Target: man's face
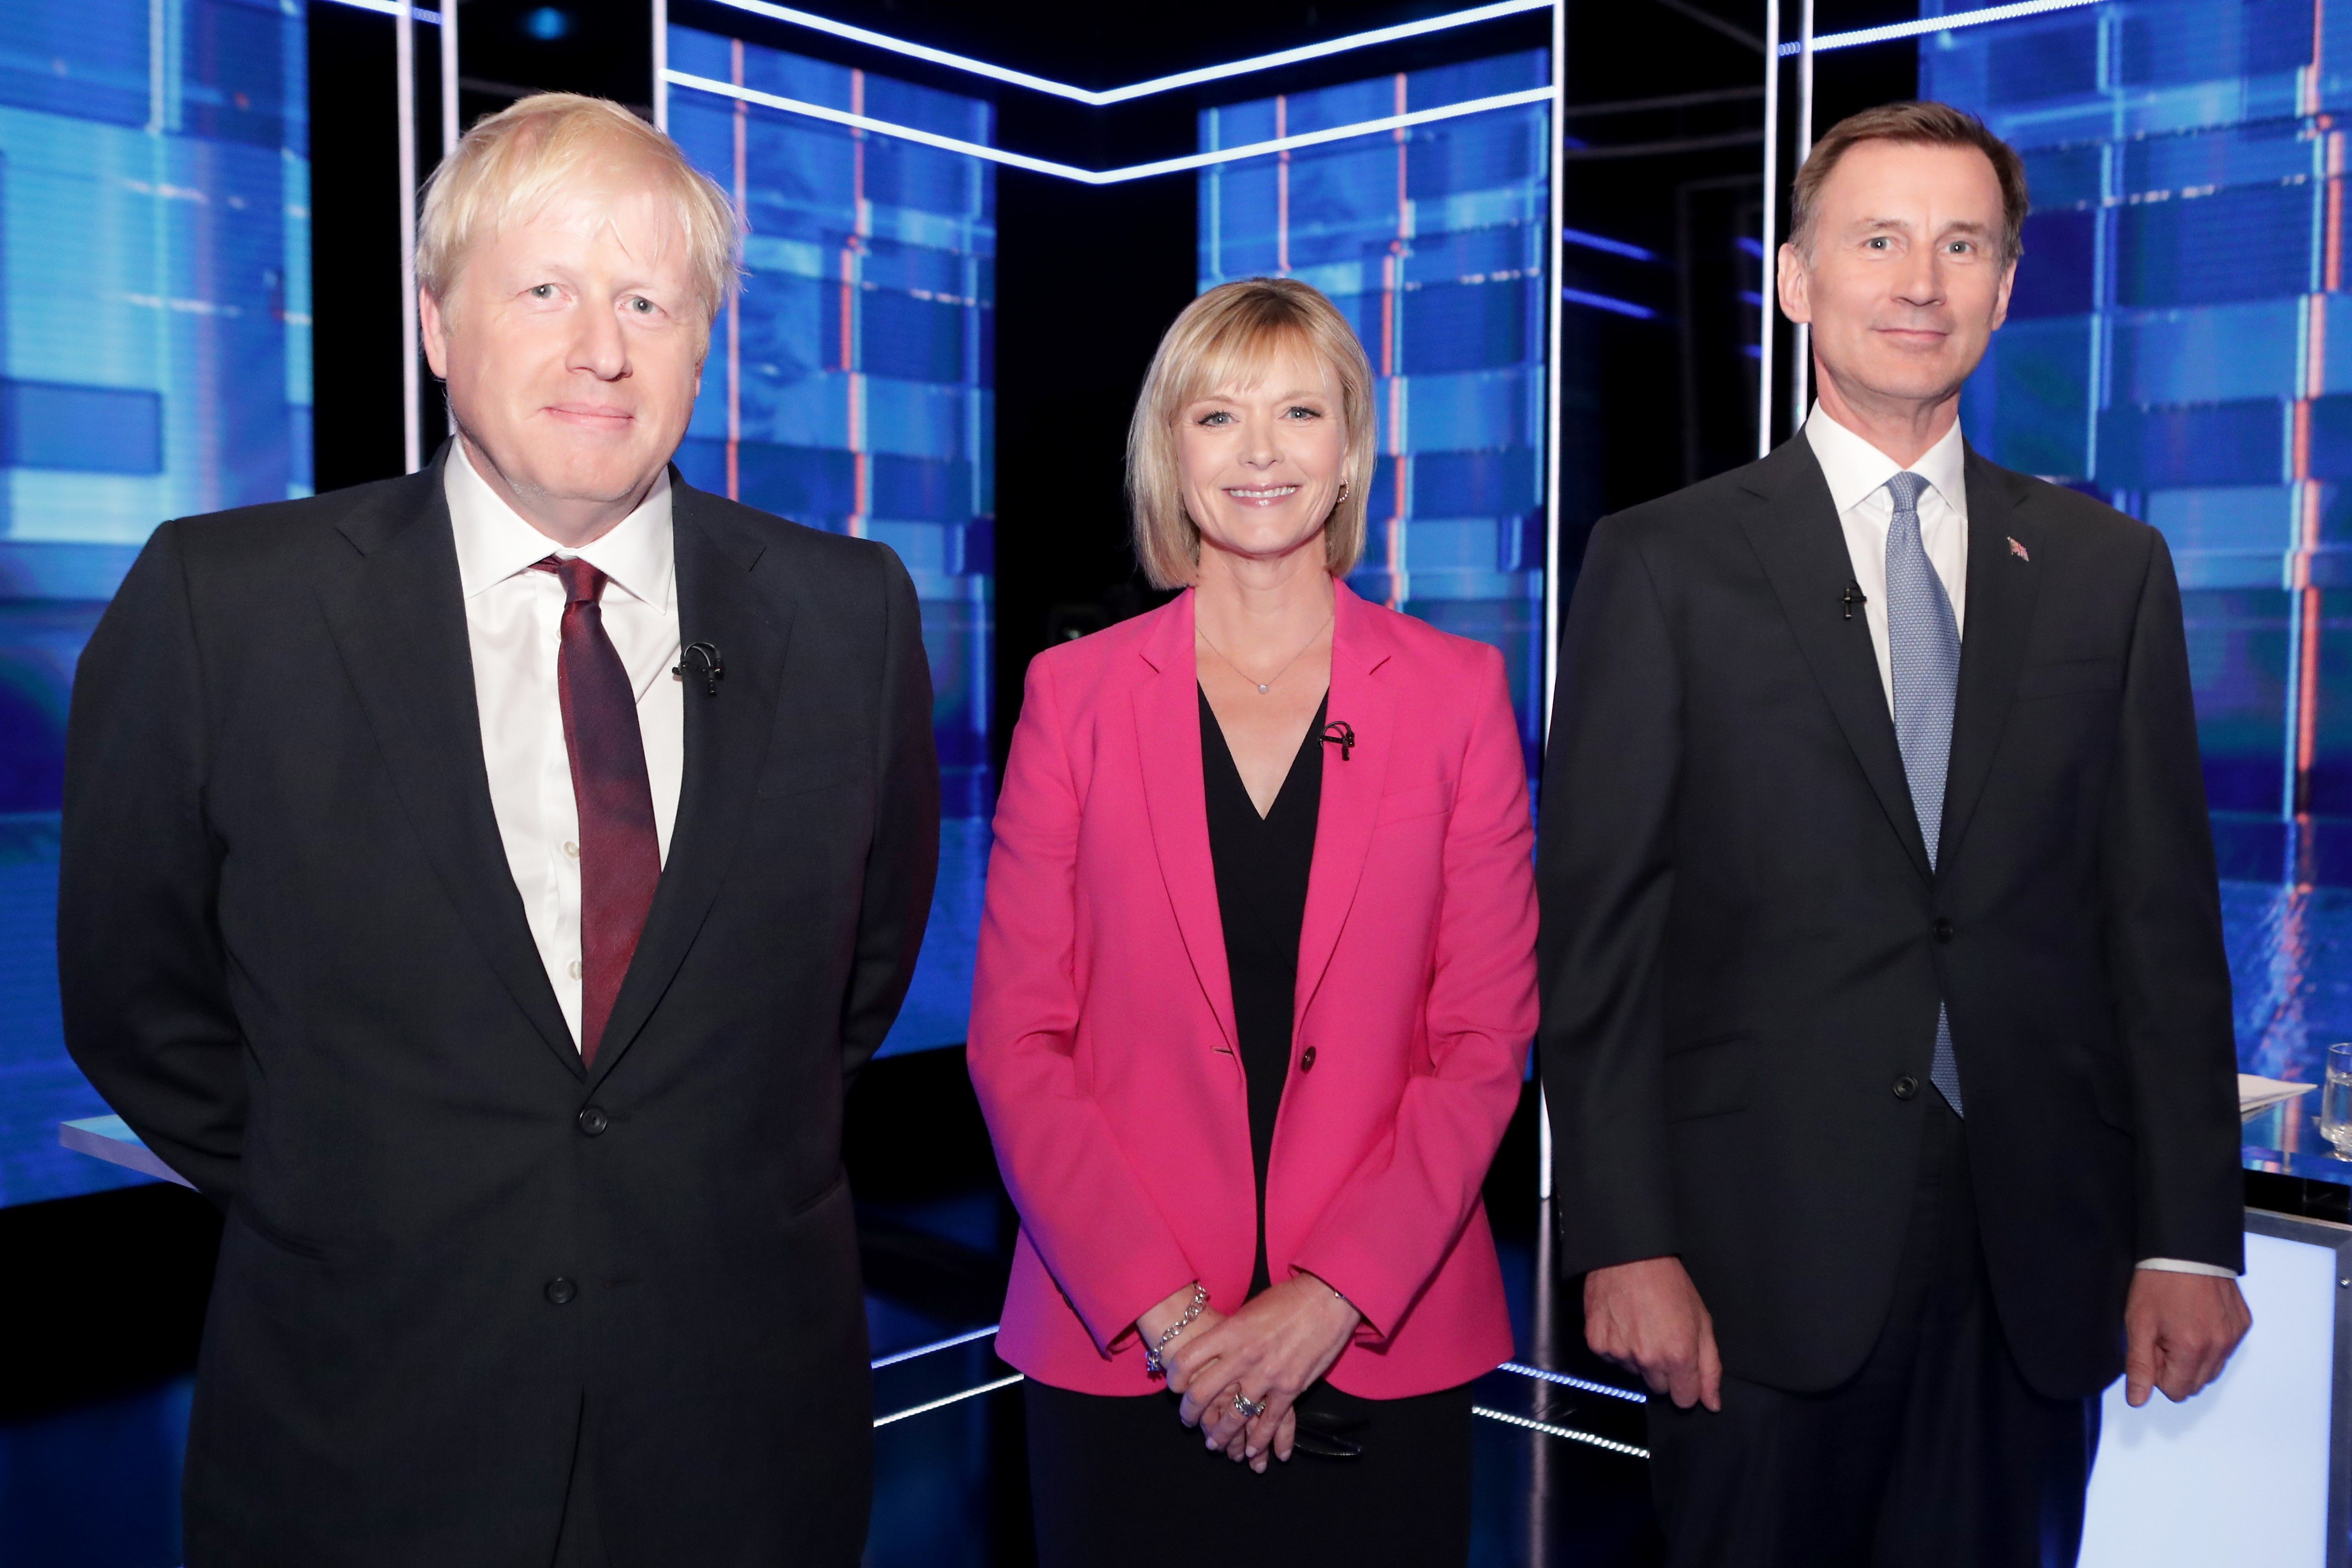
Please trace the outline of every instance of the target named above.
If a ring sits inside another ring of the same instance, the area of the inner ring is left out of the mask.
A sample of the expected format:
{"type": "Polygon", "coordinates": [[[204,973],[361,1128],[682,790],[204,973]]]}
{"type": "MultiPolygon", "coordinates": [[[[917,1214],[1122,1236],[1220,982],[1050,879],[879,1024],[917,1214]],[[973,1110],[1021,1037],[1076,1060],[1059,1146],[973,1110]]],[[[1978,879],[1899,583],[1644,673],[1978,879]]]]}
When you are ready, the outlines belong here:
{"type": "Polygon", "coordinates": [[[696,393],[709,326],[689,272],[685,229],[650,163],[618,158],[578,172],[530,221],[510,225],[467,253],[446,298],[422,300],[424,336],[431,368],[444,379],[457,424],[496,473],[486,476],[537,523],[596,515],[639,499],[683,439],[696,393]]]}
{"type": "Polygon", "coordinates": [[[2001,260],[2004,217],[2000,184],[1990,160],[1977,149],[1874,141],[1851,147],[1832,171],[1820,192],[1808,256],[1784,245],[1779,265],[1780,299],[1791,320],[1811,323],[1813,350],[1821,369],[1850,402],[1915,405],[1937,402],[1957,394],[2005,316],[2014,268],[2001,260]]]}

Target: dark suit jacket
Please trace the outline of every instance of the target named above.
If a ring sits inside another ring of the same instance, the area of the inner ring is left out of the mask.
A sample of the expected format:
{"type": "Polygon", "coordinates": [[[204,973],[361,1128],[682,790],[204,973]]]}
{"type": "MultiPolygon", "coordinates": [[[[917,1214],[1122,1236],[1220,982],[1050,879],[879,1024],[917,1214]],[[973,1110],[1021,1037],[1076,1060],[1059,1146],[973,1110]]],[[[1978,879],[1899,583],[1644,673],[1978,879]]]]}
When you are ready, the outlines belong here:
{"type": "Polygon", "coordinates": [[[1858,1368],[1885,1318],[1913,1194],[1939,997],[1949,1008],[1984,1252],[2001,1322],[2028,1381],[2052,1397],[2090,1394],[2121,1369],[2121,1309],[2136,1260],[2155,1255],[2238,1267],[2242,1228],[2230,990],[2178,589],[2162,537],[2098,502],[1968,455],[1968,609],[1937,869],[1930,872],[1864,616],[1840,602],[1853,574],[1832,497],[1801,436],[1759,462],[1598,525],[1564,632],[1541,817],[1543,1071],[1556,1137],[1556,1204],[1567,1271],[1679,1253],[1712,1312],[1727,1371],[1790,1391],[1831,1388],[1858,1368]]]}
{"type": "Polygon", "coordinates": [[[686,691],[684,786],[668,862],[593,1071],[583,1069],[533,944],[488,797],[453,538],[438,469],[337,494],[165,524],[154,534],[82,655],[69,727],[58,936],[66,1032],[75,1061],[153,1149],[228,1213],[202,1354],[185,1476],[187,1562],[244,1568],[548,1563],[584,1401],[597,1412],[596,1491],[616,1559],[698,1564],[854,1563],[868,1512],[870,1398],[857,1252],[838,1135],[845,1082],[879,1045],[909,983],[935,874],[939,793],[918,603],[905,570],[880,546],[808,530],[672,482],[680,630],[722,650],[723,684],[686,691]]]}

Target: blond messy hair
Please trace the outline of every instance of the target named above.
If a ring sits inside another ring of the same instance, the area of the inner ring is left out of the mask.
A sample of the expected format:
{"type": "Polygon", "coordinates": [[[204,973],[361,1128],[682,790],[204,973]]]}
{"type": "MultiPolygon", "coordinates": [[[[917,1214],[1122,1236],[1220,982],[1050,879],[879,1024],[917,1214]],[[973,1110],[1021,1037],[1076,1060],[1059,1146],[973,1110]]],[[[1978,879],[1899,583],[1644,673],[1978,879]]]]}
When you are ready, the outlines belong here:
{"type": "Polygon", "coordinates": [[[1339,384],[1346,444],[1343,495],[1328,517],[1324,530],[1327,570],[1339,577],[1353,570],[1365,549],[1367,500],[1376,457],[1372,372],[1360,340],[1344,316],[1323,293],[1295,277],[1261,277],[1223,284],[1199,296],[1172,322],[1153,358],[1133,415],[1128,441],[1128,481],[1135,552],[1150,583],[1161,590],[1187,586],[1198,576],[1201,533],[1184,507],[1176,424],[1185,406],[1223,388],[1252,385],[1278,351],[1296,347],[1328,366],[1339,384]]]}
{"type": "Polygon", "coordinates": [[[706,327],[732,296],[739,279],[742,222],[725,191],[691,164],[676,141],[615,102],[586,95],[551,92],[530,95],[477,122],[436,168],[426,187],[415,240],[418,284],[436,301],[446,301],[473,246],[541,211],[569,176],[593,162],[635,155],[650,162],[675,201],[687,240],[688,267],[706,327]]]}

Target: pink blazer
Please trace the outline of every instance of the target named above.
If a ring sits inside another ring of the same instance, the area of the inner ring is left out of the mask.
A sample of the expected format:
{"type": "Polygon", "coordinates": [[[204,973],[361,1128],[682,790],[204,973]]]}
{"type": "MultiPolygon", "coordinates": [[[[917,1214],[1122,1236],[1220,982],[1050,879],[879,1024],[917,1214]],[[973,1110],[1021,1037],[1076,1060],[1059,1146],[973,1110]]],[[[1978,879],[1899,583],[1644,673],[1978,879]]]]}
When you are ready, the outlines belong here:
{"type": "MultiPolygon", "coordinates": [[[[969,1065],[1022,1226],[998,1345],[1003,1359],[1048,1385],[1129,1396],[1151,1390],[1133,1321],[1196,1278],[1223,1312],[1242,1305],[1255,1259],[1255,1191],[1245,1095],[1205,814],[1191,593],[1158,611],[1043,653],[1032,664],[996,814],[969,1039],[969,1065]]],[[[1265,1235],[1274,1278],[1307,1270],[1345,1293],[1365,1318],[1329,1380],[1360,1397],[1398,1397],[1436,1391],[1488,1372],[1512,1352],[1502,1280],[1479,1189],[1517,1099],[1537,1014],[1532,835],[1522,754],[1498,652],[1362,601],[1339,584],[1328,714],[1356,732],[1350,757],[1328,748],[1299,952],[1293,1056],[1269,1159],[1265,1235]]]]}

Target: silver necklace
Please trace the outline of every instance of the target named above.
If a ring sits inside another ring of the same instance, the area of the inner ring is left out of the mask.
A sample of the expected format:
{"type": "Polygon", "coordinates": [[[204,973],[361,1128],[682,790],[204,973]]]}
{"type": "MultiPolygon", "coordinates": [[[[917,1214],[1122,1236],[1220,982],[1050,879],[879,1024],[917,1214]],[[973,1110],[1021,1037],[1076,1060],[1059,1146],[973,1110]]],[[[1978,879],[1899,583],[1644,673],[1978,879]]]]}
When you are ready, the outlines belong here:
{"type": "Polygon", "coordinates": [[[1332,623],[1333,617],[1328,617],[1326,622],[1274,676],[1264,682],[1259,682],[1222,652],[1205,632],[1196,624],[1196,633],[1218,658],[1236,673],[1254,685],[1261,695],[1269,695],[1272,685],[1278,683],[1307,652],[1312,648],[1332,623]]]}

